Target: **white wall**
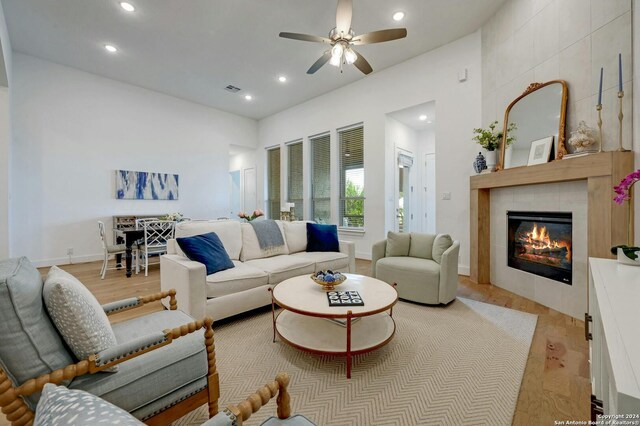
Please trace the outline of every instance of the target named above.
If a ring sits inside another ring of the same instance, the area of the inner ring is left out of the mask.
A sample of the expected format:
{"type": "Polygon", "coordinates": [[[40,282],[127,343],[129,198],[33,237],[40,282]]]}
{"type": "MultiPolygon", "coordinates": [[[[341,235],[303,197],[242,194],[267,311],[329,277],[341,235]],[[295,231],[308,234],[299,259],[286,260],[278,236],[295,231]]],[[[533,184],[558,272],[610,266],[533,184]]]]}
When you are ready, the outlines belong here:
{"type": "Polygon", "coordinates": [[[9,210],[10,196],[11,141],[10,98],[9,87],[12,80],[12,51],[5,20],[2,4],[0,4],[0,42],[2,46],[2,56],[0,59],[1,64],[0,74],[2,74],[2,81],[6,80],[8,87],[0,86],[0,259],[9,257],[10,219],[10,208],[9,210]]]}
{"type": "MultiPolygon", "coordinates": [[[[634,81],[633,92],[635,95],[633,98],[633,127],[635,159],[635,168],[640,170],[640,7],[634,1],[633,6],[633,31],[634,81]]],[[[640,188],[635,188],[635,245],[640,244],[640,188]]]]}
{"type": "Polygon", "coordinates": [[[505,110],[509,103],[523,92],[530,83],[561,79],[567,80],[569,88],[569,99],[567,121],[567,139],[582,119],[596,129],[596,105],[600,67],[604,67],[603,110],[604,150],[612,150],[618,148],[618,100],[617,96],[618,72],[618,52],[622,53],[625,97],[624,140],[627,147],[631,146],[632,112],[632,35],[631,0],[508,0],[500,10],[482,27],[482,51],[483,93],[482,114],[484,127],[494,119],[502,122],[505,110]]]}
{"type": "MultiPolygon", "coordinates": [[[[437,214],[437,231],[449,233],[461,242],[460,264],[461,272],[468,273],[469,257],[469,177],[476,147],[470,141],[471,129],[479,125],[481,116],[480,33],[476,32],[457,41],[384,70],[372,74],[354,83],[259,121],[259,143],[262,148],[330,130],[335,138],[335,129],[359,122],[364,122],[365,154],[365,235],[344,234],[340,236],[356,242],[357,257],[370,258],[371,244],[385,237],[389,224],[388,218],[393,214],[393,191],[394,147],[385,143],[385,114],[435,99],[437,112],[436,139],[437,161],[444,166],[438,168],[437,182],[438,193],[448,191],[452,193],[452,200],[439,202],[437,214]],[[459,71],[465,68],[469,70],[469,80],[460,84],[457,78],[459,71]]],[[[260,149],[258,155],[259,179],[264,179],[264,149],[260,149]]],[[[320,70],[328,73],[334,70],[320,70]]]]}
{"type": "Polygon", "coordinates": [[[12,195],[11,211],[13,215],[11,249],[12,256],[25,255],[40,265],[67,262],[67,248],[74,247],[74,262],[94,259],[101,251],[96,221],[103,218],[110,225],[110,216],[118,214],[159,214],[179,211],[192,218],[208,218],[227,215],[228,198],[229,144],[255,147],[257,139],[257,122],[231,114],[21,54],[14,53],[12,195]],[[178,173],[180,177],[179,201],[116,200],[114,196],[115,169],[178,173]]]}

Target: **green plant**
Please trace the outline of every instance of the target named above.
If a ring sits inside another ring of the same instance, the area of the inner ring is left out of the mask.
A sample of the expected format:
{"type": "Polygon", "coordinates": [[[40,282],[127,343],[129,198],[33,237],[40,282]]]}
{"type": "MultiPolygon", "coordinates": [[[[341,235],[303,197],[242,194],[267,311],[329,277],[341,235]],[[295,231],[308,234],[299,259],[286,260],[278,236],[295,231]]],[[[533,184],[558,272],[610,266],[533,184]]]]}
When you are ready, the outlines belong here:
{"type": "MultiPolygon", "coordinates": [[[[503,137],[503,131],[495,131],[499,121],[494,121],[489,125],[488,129],[478,128],[473,129],[474,136],[473,140],[477,142],[480,146],[489,151],[494,151],[499,147],[503,137]]],[[[507,126],[507,135],[506,142],[508,148],[515,140],[514,132],[517,128],[516,124],[512,122],[507,126]]]]}

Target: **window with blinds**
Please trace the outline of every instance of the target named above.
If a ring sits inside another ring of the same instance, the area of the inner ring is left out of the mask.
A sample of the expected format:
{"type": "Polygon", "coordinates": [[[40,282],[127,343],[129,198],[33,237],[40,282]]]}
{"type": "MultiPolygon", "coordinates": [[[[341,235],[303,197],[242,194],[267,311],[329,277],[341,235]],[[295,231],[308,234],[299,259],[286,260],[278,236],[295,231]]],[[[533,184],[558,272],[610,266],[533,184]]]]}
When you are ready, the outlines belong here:
{"type": "Polygon", "coordinates": [[[312,186],[311,191],[311,219],[323,225],[331,222],[330,178],[330,134],[325,134],[310,138],[311,150],[311,182],[312,186]]]}
{"type": "Polygon", "coordinates": [[[272,219],[280,219],[280,148],[275,148],[267,150],[267,199],[268,217],[272,219]]]}
{"type": "Polygon", "coordinates": [[[288,155],[288,202],[295,204],[294,209],[295,218],[298,220],[302,220],[304,211],[303,204],[303,146],[302,141],[287,145],[288,155]]]}
{"type": "Polygon", "coordinates": [[[340,178],[339,225],[343,227],[354,228],[364,228],[364,202],[365,198],[364,185],[364,155],[363,126],[343,130],[338,132],[340,152],[340,178]]]}

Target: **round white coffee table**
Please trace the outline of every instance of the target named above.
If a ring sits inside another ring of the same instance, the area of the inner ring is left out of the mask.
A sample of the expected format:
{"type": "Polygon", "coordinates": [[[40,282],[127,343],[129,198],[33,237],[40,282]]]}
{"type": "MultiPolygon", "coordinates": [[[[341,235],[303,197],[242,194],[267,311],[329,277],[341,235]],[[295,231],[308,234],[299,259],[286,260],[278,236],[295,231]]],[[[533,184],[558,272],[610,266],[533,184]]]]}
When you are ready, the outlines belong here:
{"type": "Polygon", "coordinates": [[[312,281],[308,274],[288,279],[276,285],[272,290],[273,340],[278,336],[286,343],[298,349],[320,355],[333,355],[346,356],[347,368],[347,378],[351,378],[351,364],[352,356],[373,351],[387,344],[394,336],[396,327],[392,315],[392,309],[398,300],[398,294],[394,287],[378,279],[352,274],[344,274],[348,277],[345,282],[335,287],[335,292],[358,291],[365,306],[329,306],[326,290],[312,281]],[[284,309],[276,314],[275,303],[284,309]]]}

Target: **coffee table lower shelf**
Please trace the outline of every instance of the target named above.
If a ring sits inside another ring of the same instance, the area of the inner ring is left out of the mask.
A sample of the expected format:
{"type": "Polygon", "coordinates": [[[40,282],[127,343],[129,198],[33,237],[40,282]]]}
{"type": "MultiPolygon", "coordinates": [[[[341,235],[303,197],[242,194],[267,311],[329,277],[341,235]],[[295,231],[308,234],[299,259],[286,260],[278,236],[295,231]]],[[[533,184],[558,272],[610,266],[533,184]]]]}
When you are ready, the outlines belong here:
{"type": "Polygon", "coordinates": [[[348,327],[339,325],[325,318],[302,315],[286,310],[282,310],[275,319],[275,332],[284,342],[300,350],[320,355],[334,355],[347,357],[347,378],[351,377],[351,357],[357,355],[373,351],[385,345],[394,337],[396,326],[394,320],[387,312],[361,317],[352,323],[350,333],[348,333],[348,327]]]}

